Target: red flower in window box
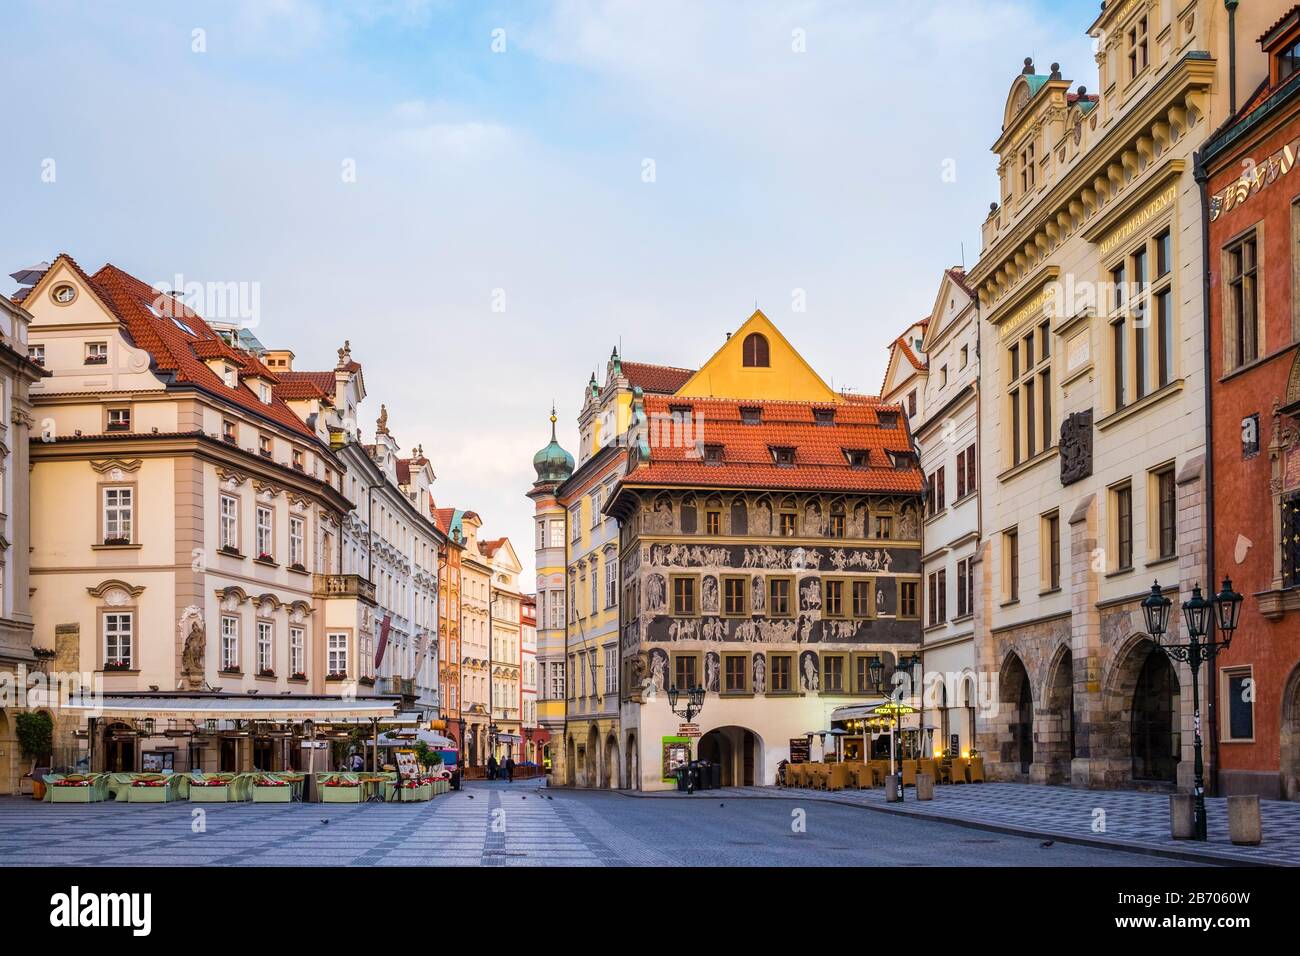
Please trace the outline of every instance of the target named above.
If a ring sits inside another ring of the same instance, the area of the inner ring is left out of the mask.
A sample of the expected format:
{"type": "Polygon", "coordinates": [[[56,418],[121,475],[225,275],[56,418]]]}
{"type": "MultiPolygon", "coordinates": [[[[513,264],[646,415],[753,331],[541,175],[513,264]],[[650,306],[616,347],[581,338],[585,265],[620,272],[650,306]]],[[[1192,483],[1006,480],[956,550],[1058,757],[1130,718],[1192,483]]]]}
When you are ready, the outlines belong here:
{"type": "Polygon", "coordinates": [[[257,673],[257,677],[268,678],[274,678],[276,675],[274,670],[270,668],[262,668],[257,673]]]}
{"type": "Polygon", "coordinates": [[[264,552],[260,552],[257,557],[258,561],[271,563],[275,560],[272,555],[268,553],[264,552]]]}
{"type": "Polygon", "coordinates": [[[307,571],[304,565],[300,562],[295,562],[289,566],[293,571],[303,572],[307,571]]]}
{"type": "Polygon", "coordinates": [[[106,671],[125,671],[130,670],[130,661],[120,660],[118,661],[106,661],[103,668],[106,671]]]}
{"type": "Polygon", "coordinates": [[[339,681],[346,680],[347,676],[346,672],[329,672],[326,676],[326,681],[339,681]]]}
{"type": "Polygon", "coordinates": [[[296,672],[290,675],[289,679],[294,680],[306,680],[306,676],[304,672],[296,672]]]}
{"type": "Polygon", "coordinates": [[[103,540],[103,544],[107,546],[124,545],[129,545],[131,541],[130,537],[120,536],[106,536],[103,540]]]}
{"type": "Polygon", "coordinates": [[[137,779],[132,782],[131,786],[136,787],[163,787],[167,783],[166,779],[137,779]]]}

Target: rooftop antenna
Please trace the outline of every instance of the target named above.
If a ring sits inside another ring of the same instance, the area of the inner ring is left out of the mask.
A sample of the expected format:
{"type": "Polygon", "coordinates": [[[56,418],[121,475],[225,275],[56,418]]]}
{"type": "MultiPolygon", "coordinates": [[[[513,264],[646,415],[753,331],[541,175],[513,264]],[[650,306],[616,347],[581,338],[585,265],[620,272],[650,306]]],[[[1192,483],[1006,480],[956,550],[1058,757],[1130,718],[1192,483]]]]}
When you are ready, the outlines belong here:
{"type": "Polygon", "coordinates": [[[964,240],[960,244],[961,255],[961,259],[963,271],[965,271],[965,265],[966,267],[964,252],[964,240]]]}

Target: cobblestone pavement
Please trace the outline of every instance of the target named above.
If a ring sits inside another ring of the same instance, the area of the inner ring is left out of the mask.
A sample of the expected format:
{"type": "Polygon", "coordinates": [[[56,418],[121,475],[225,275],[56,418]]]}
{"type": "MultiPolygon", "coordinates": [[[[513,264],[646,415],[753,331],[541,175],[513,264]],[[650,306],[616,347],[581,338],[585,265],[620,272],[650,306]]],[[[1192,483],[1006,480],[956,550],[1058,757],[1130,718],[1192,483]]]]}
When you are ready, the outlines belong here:
{"type": "Polygon", "coordinates": [[[52,804],[0,797],[0,865],[154,866],[159,865],[362,865],[611,866],[806,865],[1173,866],[1173,860],[1103,849],[981,831],[937,821],[872,813],[790,792],[791,803],[713,792],[682,799],[631,799],[615,793],[540,789],[532,780],[512,784],[473,782],[466,789],[417,805],[259,804],[52,804]],[[193,832],[196,810],[203,810],[204,832],[193,832]]]}
{"type": "Polygon", "coordinates": [[[1226,798],[1207,798],[1208,841],[1204,844],[1170,839],[1168,794],[1133,791],[1103,791],[1014,783],[989,783],[971,785],[936,787],[934,801],[918,802],[909,787],[904,804],[886,804],[884,788],[830,792],[769,787],[726,788],[690,796],[669,792],[640,795],[645,797],[696,799],[761,797],[805,801],[815,799],[875,808],[909,816],[1011,829],[1031,836],[1081,840],[1130,849],[1202,856],[1213,862],[1300,866],[1300,802],[1260,801],[1264,840],[1259,847],[1233,846],[1228,837],[1226,798]],[[1100,832],[1094,829],[1094,820],[1104,827],[1100,832]]]}

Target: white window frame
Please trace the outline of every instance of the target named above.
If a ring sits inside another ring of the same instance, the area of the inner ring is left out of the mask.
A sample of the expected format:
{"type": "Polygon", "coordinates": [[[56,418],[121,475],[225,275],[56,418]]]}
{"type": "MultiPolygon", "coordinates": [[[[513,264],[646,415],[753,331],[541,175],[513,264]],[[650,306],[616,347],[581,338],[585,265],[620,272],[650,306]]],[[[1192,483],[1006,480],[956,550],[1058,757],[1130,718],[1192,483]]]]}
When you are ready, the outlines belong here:
{"type": "Polygon", "coordinates": [[[240,668],[239,643],[239,620],[238,616],[223,615],[221,619],[221,638],[220,653],[221,670],[228,671],[240,668]]]}
{"type": "Polygon", "coordinates": [[[128,486],[107,486],[102,489],[101,497],[104,538],[123,538],[133,542],[134,517],[134,489],[128,486]]]}
{"type": "Polygon", "coordinates": [[[257,621],[257,669],[259,673],[265,670],[274,671],[274,627],[271,621],[257,621]]]}
{"type": "Polygon", "coordinates": [[[274,560],[274,509],[263,505],[257,505],[255,509],[256,553],[259,558],[264,554],[270,559],[274,560]]]}
{"type": "Polygon", "coordinates": [[[305,674],[305,628],[293,625],[289,630],[289,651],[290,657],[289,676],[296,674],[305,674]]]}
{"type": "Polygon", "coordinates": [[[289,564],[306,567],[305,552],[305,518],[291,515],[289,519],[289,564]]]}
{"type": "Polygon", "coordinates": [[[329,632],[327,636],[327,674],[339,673],[347,675],[348,671],[348,639],[349,635],[345,632],[329,632]]]}
{"type": "Polygon", "coordinates": [[[134,648],[134,611],[115,611],[103,615],[104,664],[124,664],[128,670],[134,668],[133,654],[134,648]]]}
{"type": "Polygon", "coordinates": [[[228,548],[239,551],[239,499],[234,496],[224,494],[220,496],[219,509],[220,538],[219,543],[220,548],[228,548]]]}

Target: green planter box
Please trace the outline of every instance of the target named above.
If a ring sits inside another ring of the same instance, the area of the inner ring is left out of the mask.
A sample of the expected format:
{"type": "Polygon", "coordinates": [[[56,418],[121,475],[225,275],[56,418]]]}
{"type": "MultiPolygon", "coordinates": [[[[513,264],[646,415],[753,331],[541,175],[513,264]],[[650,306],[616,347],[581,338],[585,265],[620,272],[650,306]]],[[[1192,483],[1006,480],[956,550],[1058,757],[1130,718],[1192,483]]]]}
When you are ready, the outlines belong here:
{"type": "Polygon", "coordinates": [[[95,802],[101,799],[94,786],[83,787],[57,786],[49,787],[50,800],[54,803],[86,803],[95,802]]]}
{"type": "Polygon", "coordinates": [[[293,787],[288,785],[283,786],[252,786],[252,798],[254,803],[287,803],[291,802],[293,787]]]}
{"type": "Polygon", "coordinates": [[[321,803],[361,803],[362,788],[359,784],[355,786],[322,786],[318,788],[321,795],[321,803]]]}
{"type": "Polygon", "coordinates": [[[206,786],[190,785],[189,790],[189,801],[205,803],[225,803],[229,801],[229,789],[228,785],[216,786],[206,786]]]}
{"type": "Polygon", "coordinates": [[[170,786],[146,787],[132,787],[127,789],[127,803],[162,803],[169,802],[172,798],[172,791],[170,786]]]}

